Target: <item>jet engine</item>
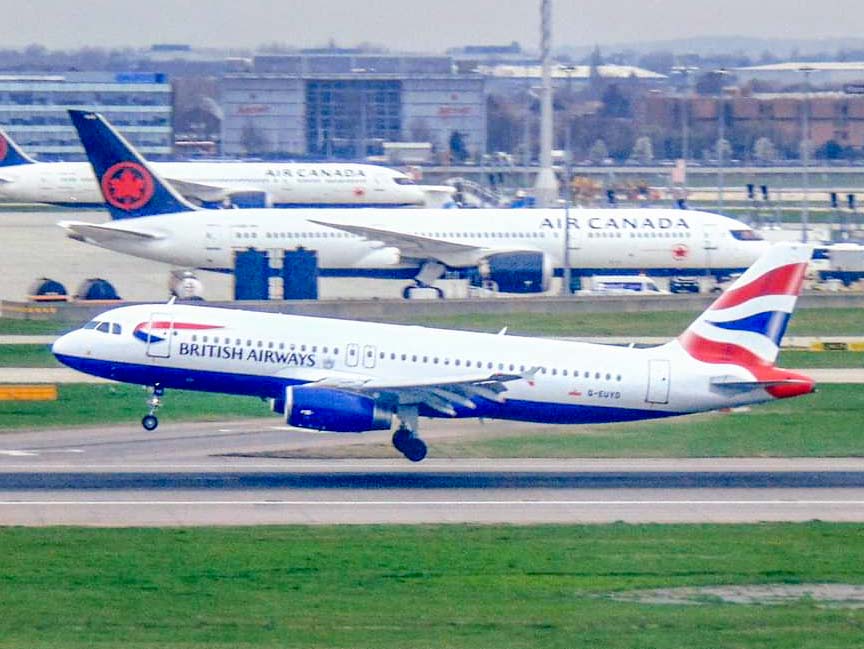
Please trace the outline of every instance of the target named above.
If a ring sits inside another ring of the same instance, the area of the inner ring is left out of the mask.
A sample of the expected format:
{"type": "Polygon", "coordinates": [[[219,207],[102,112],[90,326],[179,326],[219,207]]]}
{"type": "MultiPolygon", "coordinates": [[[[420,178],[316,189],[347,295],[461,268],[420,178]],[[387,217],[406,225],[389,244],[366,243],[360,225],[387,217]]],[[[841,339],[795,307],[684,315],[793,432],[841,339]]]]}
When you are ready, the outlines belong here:
{"type": "Polygon", "coordinates": [[[526,251],[494,254],[486,258],[485,263],[481,269],[481,274],[484,279],[494,281],[499,291],[509,293],[535,293],[548,291],[553,273],[553,265],[551,259],[543,253],[526,251]]]}
{"type": "Polygon", "coordinates": [[[273,411],[283,413],[288,424],[295,427],[334,432],[362,432],[374,430],[389,430],[392,424],[393,413],[378,406],[373,399],[367,396],[333,389],[298,386],[286,388],[284,399],[273,399],[272,406],[273,411]]]}

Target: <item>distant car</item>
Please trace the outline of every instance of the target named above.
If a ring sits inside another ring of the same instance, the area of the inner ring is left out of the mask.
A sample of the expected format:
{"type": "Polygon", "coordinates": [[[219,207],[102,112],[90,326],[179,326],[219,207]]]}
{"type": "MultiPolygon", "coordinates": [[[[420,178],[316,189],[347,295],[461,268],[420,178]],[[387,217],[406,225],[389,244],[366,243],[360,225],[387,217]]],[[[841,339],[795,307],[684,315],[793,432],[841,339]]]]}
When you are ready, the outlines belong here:
{"type": "Polygon", "coordinates": [[[691,277],[673,277],[669,283],[669,289],[671,293],[700,293],[700,285],[698,279],[691,277]]]}

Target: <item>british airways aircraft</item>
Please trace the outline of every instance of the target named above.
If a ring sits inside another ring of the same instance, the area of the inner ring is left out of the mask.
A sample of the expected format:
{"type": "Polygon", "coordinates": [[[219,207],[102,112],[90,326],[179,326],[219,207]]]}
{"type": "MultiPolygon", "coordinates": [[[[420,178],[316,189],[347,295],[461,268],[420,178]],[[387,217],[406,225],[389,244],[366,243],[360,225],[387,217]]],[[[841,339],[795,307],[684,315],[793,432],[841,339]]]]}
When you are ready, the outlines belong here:
{"type": "MultiPolygon", "coordinates": [[[[418,185],[406,174],[385,167],[347,162],[330,163],[240,162],[200,162],[153,162],[154,167],[182,196],[207,204],[235,203],[277,207],[398,207],[415,206],[438,207],[451,201],[454,188],[447,186],[418,185]]],[[[86,162],[38,162],[27,156],[7,134],[0,129],[0,202],[42,203],[68,207],[103,207],[104,201],[90,164],[86,162]]]]}
{"type": "Polygon", "coordinates": [[[175,388],[270,398],[272,406],[291,426],[324,431],[356,433],[390,429],[398,422],[392,445],[411,461],[422,461],[428,450],[418,434],[419,417],[455,418],[478,417],[562,424],[616,422],[667,417],[805,395],[815,390],[813,379],[775,366],[780,343],[800,292],[811,249],[802,244],[777,244],[755,263],[678,338],[661,346],[643,349],[563,341],[181,305],[176,303],[128,306],[110,310],[53,343],[53,352],[62,363],[88,374],[153,387],[150,410],[141,423],[149,431],[159,425],[155,413],[165,390],[175,388]]]}
{"type": "Polygon", "coordinates": [[[686,271],[706,270],[720,276],[744,271],[768,246],[759,233],[738,221],[712,213],[666,209],[572,210],[567,217],[564,210],[317,210],[305,213],[262,209],[234,210],[198,210],[158,177],[155,170],[98,114],[70,109],[70,115],[97,175],[113,221],[103,224],[67,220],[60,223],[74,239],[135,256],[193,268],[230,273],[235,253],[252,247],[275,253],[300,247],[317,251],[321,276],[363,276],[413,279],[418,286],[427,286],[448,271],[460,272],[478,269],[503,292],[538,292],[548,290],[551,277],[565,266],[565,255],[578,274],[641,272],[677,274],[686,271]]]}

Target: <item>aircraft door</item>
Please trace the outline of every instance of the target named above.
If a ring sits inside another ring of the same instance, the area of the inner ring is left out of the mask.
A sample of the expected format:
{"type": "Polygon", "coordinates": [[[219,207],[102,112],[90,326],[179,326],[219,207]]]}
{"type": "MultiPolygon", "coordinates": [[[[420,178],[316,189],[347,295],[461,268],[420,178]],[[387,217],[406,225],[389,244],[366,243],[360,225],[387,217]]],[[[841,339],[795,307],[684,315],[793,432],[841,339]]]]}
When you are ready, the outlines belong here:
{"type": "Polygon", "coordinates": [[[670,362],[667,360],[657,359],[649,360],[649,369],[648,386],[646,400],[648,403],[661,404],[665,404],[669,402],[670,382],[670,362]]]}
{"type": "Polygon", "coordinates": [[[224,232],[224,228],[222,224],[214,223],[208,223],[205,227],[205,257],[208,263],[213,264],[218,263],[224,246],[224,242],[223,238],[224,232]]]}
{"type": "Polygon", "coordinates": [[[711,268],[714,257],[719,246],[719,235],[716,225],[704,222],[702,226],[703,231],[704,268],[711,268]]]}
{"type": "Polygon", "coordinates": [[[147,356],[155,358],[166,358],[170,357],[174,327],[173,314],[166,313],[152,312],[147,331],[143,332],[143,338],[146,344],[146,352],[147,356]]]}
{"type": "Polygon", "coordinates": [[[363,349],[363,367],[370,369],[375,367],[376,363],[376,347],[371,345],[366,345],[363,349]]]}
{"type": "Polygon", "coordinates": [[[359,345],[354,343],[346,345],[346,356],[345,363],[347,367],[357,367],[359,363],[359,355],[360,357],[359,345]]]}

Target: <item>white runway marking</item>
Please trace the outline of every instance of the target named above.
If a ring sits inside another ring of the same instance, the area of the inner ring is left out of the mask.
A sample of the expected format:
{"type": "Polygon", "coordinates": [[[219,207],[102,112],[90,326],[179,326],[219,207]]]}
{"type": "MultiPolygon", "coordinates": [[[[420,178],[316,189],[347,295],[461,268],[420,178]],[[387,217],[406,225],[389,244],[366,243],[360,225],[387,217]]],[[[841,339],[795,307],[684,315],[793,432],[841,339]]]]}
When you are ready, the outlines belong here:
{"type": "Polygon", "coordinates": [[[30,451],[16,450],[0,450],[0,455],[15,457],[22,457],[37,456],[40,454],[35,452],[30,451]]]}

